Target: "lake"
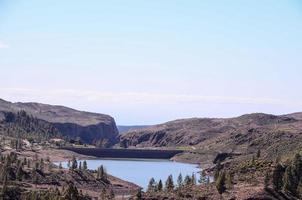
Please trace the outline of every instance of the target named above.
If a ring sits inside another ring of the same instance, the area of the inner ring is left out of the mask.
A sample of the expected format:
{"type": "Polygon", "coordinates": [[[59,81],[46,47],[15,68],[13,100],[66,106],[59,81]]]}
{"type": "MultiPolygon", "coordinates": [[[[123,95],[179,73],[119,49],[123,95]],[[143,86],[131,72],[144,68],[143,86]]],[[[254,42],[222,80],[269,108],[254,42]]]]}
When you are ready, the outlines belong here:
{"type": "MultiPolygon", "coordinates": [[[[150,179],[153,177],[156,181],[162,180],[164,184],[168,176],[172,174],[172,175],[176,184],[177,177],[181,172],[183,178],[187,175],[191,175],[195,172],[197,180],[199,177],[199,173],[200,169],[197,165],[174,162],[169,160],[163,160],[141,159],[98,159],[96,160],[87,160],[87,164],[89,169],[96,170],[99,166],[103,165],[106,169],[108,173],[112,175],[122,179],[136,184],[146,189],[150,179]]],[[[62,167],[67,167],[67,162],[62,162],[62,167]]]]}

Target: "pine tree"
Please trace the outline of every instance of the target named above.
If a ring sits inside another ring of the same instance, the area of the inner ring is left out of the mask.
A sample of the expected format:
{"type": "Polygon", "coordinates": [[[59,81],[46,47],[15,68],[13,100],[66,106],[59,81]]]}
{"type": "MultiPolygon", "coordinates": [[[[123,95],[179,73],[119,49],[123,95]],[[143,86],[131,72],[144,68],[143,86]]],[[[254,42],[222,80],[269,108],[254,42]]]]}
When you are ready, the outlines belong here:
{"type": "Polygon", "coordinates": [[[192,182],[191,177],[187,175],[186,174],[184,181],[184,185],[187,186],[191,186],[192,182]]]}
{"type": "Polygon", "coordinates": [[[151,193],[156,191],[156,183],[154,178],[151,178],[148,185],[147,192],[151,193]]]}
{"type": "Polygon", "coordinates": [[[174,184],[172,175],[168,176],[168,177],[165,184],[165,190],[170,192],[174,190],[174,184]]]}
{"type": "Polygon", "coordinates": [[[79,165],[79,171],[82,171],[82,162],[80,160],[79,165]]]}
{"type": "Polygon", "coordinates": [[[68,160],[67,166],[70,170],[71,167],[71,163],[70,160],[68,160]]]}
{"type": "Polygon", "coordinates": [[[292,181],[294,195],[298,196],[298,194],[297,189],[299,184],[302,179],[302,158],[300,154],[296,154],[292,162],[292,176],[293,174],[292,181]]]}
{"type": "Polygon", "coordinates": [[[191,177],[191,183],[193,186],[196,185],[196,177],[194,173],[193,173],[191,177]]]}
{"type": "Polygon", "coordinates": [[[160,179],[157,185],[157,191],[161,192],[163,189],[162,179],[161,181],[160,179]]]}
{"type": "Polygon", "coordinates": [[[209,178],[206,173],[205,170],[202,170],[200,174],[200,176],[198,182],[201,184],[208,184],[208,178],[209,178]]]}
{"type": "Polygon", "coordinates": [[[299,154],[295,154],[295,156],[292,163],[294,172],[296,177],[302,178],[302,156],[299,154]]]}
{"type": "Polygon", "coordinates": [[[85,159],[83,162],[83,169],[86,170],[88,169],[87,165],[87,161],[85,159]]]}
{"type": "Polygon", "coordinates": [[[177,184],[178,188],[181,188],[183,185],[183,178],[181,173],[180,173],[177,180],[177,184]]]}
{"type": "Polygon", "coordinates": [[[283,178],[283,190],[286,192],[288,192],[294,195],[296,195],[296,191],[298,184],[296,181],[297,177],[295,177],[294,173],[293,175],[293,170],[292,166],[288,166],[285,171],[283,178]]]}
{"type": "Polygon", "coordinates": [[[97,172],[97,179],[106,180],[107,180],[107,174],[104,167],[103,166],[102,164],[98,169],[97,172]]]}
{"type": "Polygon", "coordinates": [[[220,160],[218,160],[214,171],[214,180],[216,181],[218,179],[220,172],[222,168],[220,160]]]}
{"type": "Polygon", "coordinates": [[[282,189],[283,183],[283,179],[284,169],[281,164],[277,164],[273,171],[272,180],[273,186],[276,191],[280,191],[282,189]]]}
{"type": "Polygon", "coordinates": [[[77,160],[76,160],[75,156],[73,156],[71,164],[71,170],[76,170],[78,166],[77,160]]]}
{"type": "Polygon", "coordinates": [[[220,172],[220,173],[215,183],[216,187],[217,190],[220,195],[222,195],[222,193],[224,193],[226,189],[225,184],[225,172],[224,171],[220,172]]]}

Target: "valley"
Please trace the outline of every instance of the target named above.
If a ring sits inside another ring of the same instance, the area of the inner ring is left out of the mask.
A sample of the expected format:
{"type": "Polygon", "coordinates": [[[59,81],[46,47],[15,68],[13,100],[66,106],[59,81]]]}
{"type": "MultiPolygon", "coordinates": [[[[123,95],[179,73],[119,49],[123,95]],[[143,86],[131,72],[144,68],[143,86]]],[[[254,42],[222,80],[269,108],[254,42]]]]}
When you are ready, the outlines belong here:
{"type": "Polygon", "coordinates": [[[84,112],[60,106],[54,106],[36,103],[11,103],[1,99],[0,104],[0,140],[2,160],[1,164],[3,173],[10,169],[10,176],[2,176],[2,185],[12,189],[16,187],[21,191],[15,194],[3,193],[8,199],[23,199],[23,195],[36,195],[42,199],[50,188],[55,191],[50,194],[54,196],[78,195],[79,199],[101,198],[105,199],[122,198],[126,196],[130,199],[174,199],[181,194],[181,199],[216,199],[222,197],[226,199],[296,199],[300,193],[296,187],[295,193],[288,193],[284,190],[275,188],[274,174],[279,165],[288,166],[292,161],[302,151],[302,124],[301,113],[288,114],[280,116],[260,113],[249,114],[233,118],[194,118],[177,120],[153,126],[131,128],[122,134],[118,134],[118,129],[113,118],[107,115],[84,112]],[[164,162],[156,162],[149,166],[151,161],[133,161],[129,158],[136,159],[169,159],[164,162]],[[184,171],[187,165],[181,163],[191,163],[200,167],[184,171]],[[20,167],[25,175],[20,179],[16,178],[20,167]],[[14,156],[14,161],[7,166],[6,160],[14,156]],[[159,167],[153,175],[147,171],[151,171],[159,167]],[[147,183],[152,176],[157,180],[147,183]],[[160,176],[156,175],[165,170],[169,170],[160,176]],[[28,160],[34,165],[29,165],[23,161],[28,160]],[[177,166],[183,166],[177,170],[173,168],[177,166]],[[164,185],[160,187],[159,178],[164,185]],[[109,170],[100,172],[100,168],[109,170]],[[177,177],[182,172],[183,178],[177,177]],[[213,178],[214,182],[206,181],[213,178]],[[120,159],[117,165],[115,159],[120,159]],[[264,177],[270,174],[268,180],[264,177]],[[138,176],[129,176],[136,173],[138,176]],[[168,174],[173,174],[170,179],[168,174]],[[120,176],[118,172],[124,172],[120,176]],[[71,187],[67,191],[66,186],[71,187]],[[145,191],[141,191],[142,186],[145,191]]]}

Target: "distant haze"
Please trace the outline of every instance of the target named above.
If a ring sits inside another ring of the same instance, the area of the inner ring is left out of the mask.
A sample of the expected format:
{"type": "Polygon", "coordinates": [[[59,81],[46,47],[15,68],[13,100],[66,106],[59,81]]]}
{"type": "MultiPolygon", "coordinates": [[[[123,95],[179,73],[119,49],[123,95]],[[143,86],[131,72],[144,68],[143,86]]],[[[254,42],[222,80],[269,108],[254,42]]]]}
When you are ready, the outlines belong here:
{"type": "Polygon", "coordinates": [[[247,113],[259,112],[282,114],[302,111],[302,58],[302,2],[297,0],[287,1],[266,0],[238,1],[192,0],[188,1],[170,0],[165,1],[159,0],[70,1],[35,0],[19,1],[0,0],[0,98],[11,101],[36,102],[63,105],[82,110],[109,114],[116,119],[117,124],[130,125],[152,125],[179,118],[198,117],[232,117],[247,113]]]}

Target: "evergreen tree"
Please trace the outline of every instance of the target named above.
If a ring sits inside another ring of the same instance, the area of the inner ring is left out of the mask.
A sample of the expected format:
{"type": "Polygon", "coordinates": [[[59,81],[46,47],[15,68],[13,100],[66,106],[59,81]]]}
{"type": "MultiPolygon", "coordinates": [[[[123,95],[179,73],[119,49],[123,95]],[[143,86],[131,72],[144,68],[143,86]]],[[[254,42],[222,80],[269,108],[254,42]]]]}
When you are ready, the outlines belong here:
{"type": "Polygon", "coordinates": [[[82,162],[80,160],[79,165],[79,170],[82,171],[82,162]]]}
{"type": "Polygon", "coordinates": [[[87,165],[87,161],[85,159],[83,162],[83,169],[86,170],[88,169],[87,165]]]}
{"type": "Polygon", "coordinates": [[[187,186],[191,186],[192,182],[191,177],[187,175],[186,174],[184,181],[184,185],[187,186]]]}
{"type": "Polygon", "coordinates": [[[165,184],[165,190],[170,192],[174,190],[174,184],[172,175],[168,176],[168,177],[165,184]]]}
{"type": "Polygon", "coordinates": [[[295,178],[293,174],[293,171],[292,166],[288,166],[285,171],[283,178],[283,189],[285,192],[289,192],[294,195],[296,193],[295,180],[294,180],[295,178]]]}
{"type": "Polygon", "coordinates": [[[196,185],[196,177],[194,173],[193,173],[191,177],[191,183],[193,186],[196,185]]]}
{"type": "Polygon", "coordinates": [[[201,184],[208,184],[208,177],[205,171],[206,170],[202,170],[200,174],[200,176],[198,182],[201,184]]]}
{"type": "Polygon", "coordinates": [[[295,192],[296,197],[298,195],[296,190],[297,190],[299,184],[302,179],[302,158],[300,154],[296,154],[292,162],[292,173],[293,177],[292,181],[294,183],[292,183],[294,188],[293,189],[295,192]]]}
{"type": "Polygon", "coordinates": [[[75,156],[73,156],[71,164],[71,170],[76,170],[78,166],[77,160],[76,160],[75,156]]]}
{"type": "Polygon", "coordinates": [[[218,179],[220,172],[222,168],[220,160],[218,160],[214,170],[214,180],[216,181],[218,179]]]}
{"type": "Polygon", "coordinates": [[[302,156],[299,154],[295,154],[295,156],[292,163],[293,169],[294,172],[296,177],[302,178],[302,156]]]}
{"type": "Polygon", "coordinates": [[[67,166],[70,170],[71,167],[71,163],[70,160],[68,160],[67,166]]]}
{"type": "Polygon", "coordinates": [[[157,185],[157,191],[161,192],[163,189],[162,179],[161,181],[160,179],[157,185]]]}
{"type": "Polygon", "coordinates": [[[177,179],[177,184],[178,188],[181,188],[183,185],[183,178],[181,173],[180,173],[177,179]]]}
{"type": "Polygon", "coordinates": [[[222,193],[224,193],[226,189],[225,184],[225,172],[224,171],[220,172],[220,173],[215,183],[216,187],[217,190],[220,195],[222,195],[222,193]]]}
{"type": "Polygon", "coordinates": [[[273,171],[272,178],[272,180],[273,186],[276,191],[280,191],[282,189],[283,183],[283,179],[284,169],[282,165],[281,164],[277,164],[273,171]]]}
{"type": "Polygon", "coordinates": [[[106,180],[107,180],[107,174],[104,167],[103,166],[102,164],[98,169],[97,172],[97,179],[106,180]]]}
{"type": "Polygon", "coordinates": [[[147,192],[150,192],[151,193],[156,191],[156,183],[154,178],[151,178],[148,185],[147,192]]]}

